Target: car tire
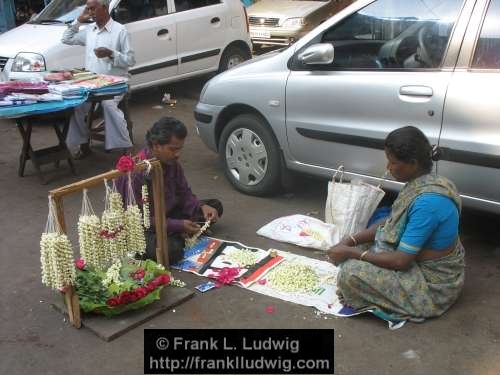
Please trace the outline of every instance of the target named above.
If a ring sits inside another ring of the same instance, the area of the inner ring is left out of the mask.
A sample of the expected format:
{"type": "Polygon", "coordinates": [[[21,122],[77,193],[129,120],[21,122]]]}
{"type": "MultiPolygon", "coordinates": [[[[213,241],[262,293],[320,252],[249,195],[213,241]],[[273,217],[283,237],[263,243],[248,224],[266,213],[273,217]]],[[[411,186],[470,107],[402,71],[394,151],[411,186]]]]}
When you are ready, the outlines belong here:
{"type": "Polygon", "coordinates": [[[251,58],[250,54],[242,49],[238,47],[234,46],[228,46],[224,51],[221,57],[219,65],[218,73],[221,73],[232,68],[245,61],[251,58]]]}
{"type": "Polygon", "coordinates": [[[281,188],[281,169],[280,148],[273,134],[263,119],[257,115],[245,114],[236,117],[229,121],[222,132],[219,144],[219,154],[222,161],[225,174],[230,183],[238,190],[249,195],[262,196],[269,195],[281,188]]]}

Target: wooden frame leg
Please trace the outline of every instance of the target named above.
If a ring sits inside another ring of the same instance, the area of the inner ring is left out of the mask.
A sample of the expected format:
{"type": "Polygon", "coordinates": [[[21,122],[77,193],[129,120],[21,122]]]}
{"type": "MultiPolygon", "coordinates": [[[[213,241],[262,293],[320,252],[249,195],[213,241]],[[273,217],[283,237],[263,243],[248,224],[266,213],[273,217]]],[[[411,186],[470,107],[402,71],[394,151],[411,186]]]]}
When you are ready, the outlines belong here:
{"type": "MultiPolygon", "coordinates": [[[[78,295],[77,295],[73,286],[70,286],[65,294],[65,302],[67,309],[69,320],[71,324],[77,328],[81,328],[81,321],[79,299],[78,295]]],[[[66,224],[64,214],[63,202],[61,197],[54,197],[53,195],[54,206],[56,210],[56,215],[57,219],[62,231],[65,233],[67,232],[66,224]]]]}

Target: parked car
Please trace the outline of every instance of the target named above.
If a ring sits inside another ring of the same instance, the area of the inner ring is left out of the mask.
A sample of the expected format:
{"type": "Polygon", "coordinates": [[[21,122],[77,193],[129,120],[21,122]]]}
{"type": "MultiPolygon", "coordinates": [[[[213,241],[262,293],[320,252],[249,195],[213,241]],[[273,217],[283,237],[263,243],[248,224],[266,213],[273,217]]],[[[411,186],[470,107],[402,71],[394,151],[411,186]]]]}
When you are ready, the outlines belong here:
{"type": "Polygon", "coordinates": [[[425,6],[420,2],[394,0],[360,0],[344,9],[287,49],[263,55],[207,82],[194,112],[198,131],[207,146],[220,153],[227,178],[239,190],[247,194],[261,195],[271,193],[279,185],[285,168],[330,178],[339,165],[344,165],[349,177],[360,177],[393,189],[402,187],[394,180],[381,180],[386,164],[382,142],[391,130],[407,125],[414,125],[422,129],[432,143],[442,146],[443,154],[436,167],[438,172],[456,183],[466,205],[500,213],[500,107],[497,102],[500,82],[500,0],[426,0],[425,6]]]}
{"type": "MultiPolygon", "coordinates": [[[[125,25],[131,36],[131,40],[135,53],[137,64],[130,70],[131,78],[130,83],[133,89],[161,84],[215,71],[224,71],[251,57],[251,45],[246,14],[240,0],[113,0],[110,5],[114,19],[125,25]]],[[[16,79],[27,79],[43,75],[48,71],[80,67],[84,66],[84,48],[77,46],[69,46],[61,44],[61,37],[65,29],[83,10],[86,0],[52,0],[48,6],[33,20],[0,36],[0,75],[3,70],[3,80],[16,79]]]]}
{"type": "Polygon", "coordinates": [[[350,2],[335,0],[260,0],[249,7],[247,11],[250,25],[250,33],[253,45],[258,47],[262,45],[282,45],[286,46],[292,44],[315,27],[325,21],[344,7],[350,2]]]}

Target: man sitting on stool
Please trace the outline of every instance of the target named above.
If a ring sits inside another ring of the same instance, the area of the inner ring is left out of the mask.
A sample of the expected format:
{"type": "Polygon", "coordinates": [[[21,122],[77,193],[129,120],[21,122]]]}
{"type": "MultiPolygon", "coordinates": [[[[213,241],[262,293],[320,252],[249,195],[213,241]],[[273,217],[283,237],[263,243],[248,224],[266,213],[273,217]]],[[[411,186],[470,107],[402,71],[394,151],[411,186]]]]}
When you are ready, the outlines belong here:
{"type": "MultiPolygon", "coordinates": [[[[155,156],[163,165],[165,213],[168,235],[169,261],[172,265],[183,258],[183,250],[185,246],[185,236],[197,233],[201,227],[200,223],[209,220],[214,224],[223,213],[222,203],[218,199],[199,200],[192,192],[188,184],[179,160],[180,155],[187,133],[185,125],[180,121],[171,117],[163,117],[153,125],[146,135],[147,147],[138,154],[140,159],[149,159],[155,156]]],[[[143,173],[136,173],[133,178],[132,185],[136,202],[141,206],[141,189],[144,182],[149,183],[143,173]]],[[[146,231],[147,249],[147,257],[152,259],[156,258],[156,237],[154,227],[146,231]]],[[[123,198],[127,203],[128,181],[128,175],[118,178],[116,185],[123,198]]],[[[151,216],[150,225],[154,226],[154,202],[150,206],[151,216]]],[[[152,191],[150,186],[148,195],[152,198],[152,191]]]]}
{"type": "MultiPolygon", "coordinates": [[[[128,68],[135,64],[134,52],[131,48],[129,35],[124,26],[111,19],[108,8],[111,0],[88,0],[85,8],[82,13],[63,34],[62,42],[69,45],[81,45],[86,47],[85,60],[85,68],[89,71],[100,74],[108,74],[118,76],[128,76],[128,68]],[[96,21],[79,32],[80,24],[88,21],[92,18],[96,21]]],[[[132,146],[123,112],[117,106],[124,95],[119,95],[110,100],[101,101],[104,116],[105,132],[105,150],[120,148],[127,150],[132,146]]],[[[90,153],[89,143],[90,131],[85,121],[85,117],[91,107],[91,103],[84,103],[76,108],[70,122],[67,140],[69,148],[81,147],[75,158],[84,157],[90,153]]]]}

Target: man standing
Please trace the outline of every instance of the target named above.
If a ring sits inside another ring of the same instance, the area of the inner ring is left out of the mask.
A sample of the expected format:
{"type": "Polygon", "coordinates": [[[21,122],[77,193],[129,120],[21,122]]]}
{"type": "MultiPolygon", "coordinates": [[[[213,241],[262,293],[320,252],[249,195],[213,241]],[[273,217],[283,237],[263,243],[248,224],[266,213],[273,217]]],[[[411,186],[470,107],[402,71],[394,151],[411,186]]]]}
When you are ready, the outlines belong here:
{"type": "Polygon", "coordinates": [[[16,26],[15,21],[15,9],[13,0],[0,0],[0,33],[10,30],[16,26]]]}
{"type": "MultiPolygon", "coordinates": [[[[81,45],[86,47],[85,60],[85,68],[93,73],[121,76],[127,76],[129,67],[135,64],[134,52],[131,48],[129,35],[124,26],[110,18],[109,7],[110,0],[88,0],[85,8],[81,15],[77,18],[63,34],[62,42],[71,45],[81,45]],[[96,21],[79,32],[80,25],[92,20],[96,21]]],[[[120,148],[129,150],[132,146],[123,112],[117,107],[123,96],[117,96],[113,99],[100,102],[103,109],[106,135],[105,140],[105,150],[120,148]]],[[[90,108],[90,103],[85,103],[76,108],[71,120],[67,138],[67,143],[70,148],[81,146],[75,157],[80,158],[90,154],[89,141],[89,130],[85,122],[85,118],[90,108]]]]}
{"type": "MultiPolygon", "coordinates": [[[[169,258],[170,263],[174,264],[182,259],[185,245],[184,237],[198,232],[201,228],[200,223],[209,220],[214,224],[223,213],[222,203],[218,199],[199,200],[192,192],[188,184],[179,160],[180,155],[187,133],[185,125],[180,121],[171,117],[163,117],[154,124],[148,131],[146,135],[147,147],[138,154],[140,159],[157,158],[163,165],[165,212],[168,236],[169,258]]],[[[147,248],[147,256],[154,259],[156,255],[156,229],[152,228],[146,232],[147,248]]],[[[141,205],[141,189],[146,177],[138,172],[133,178],[132,185],[135,200],[141,205]]],[[[128,176],[118,178],[116,185],[126,203],[128,200],[128,176]]],[[[150,221],[154,226],[154,201],[150,209],[152,217],[150,221]]]]}

